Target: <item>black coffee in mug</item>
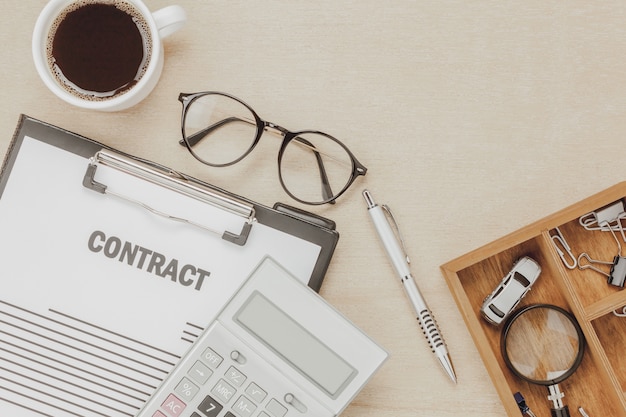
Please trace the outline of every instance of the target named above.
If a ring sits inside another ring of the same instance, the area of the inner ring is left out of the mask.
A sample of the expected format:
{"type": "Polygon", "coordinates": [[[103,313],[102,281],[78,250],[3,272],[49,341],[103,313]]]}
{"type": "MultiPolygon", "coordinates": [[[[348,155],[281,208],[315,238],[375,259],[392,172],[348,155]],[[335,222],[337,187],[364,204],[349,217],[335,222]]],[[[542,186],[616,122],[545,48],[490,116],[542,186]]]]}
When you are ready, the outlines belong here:
{"type": "Polygon", "coordinates": [[[77,97],[90,100],[107,100],[123,94],[135,85],[144,74],[150,60],[152,44],[148,24],[137,9],[122,0],[97,0],[74,3],[61,13],[53,24],[48,37],[47,53],[48,63],[58,82],[65,89],[77,97]]]}

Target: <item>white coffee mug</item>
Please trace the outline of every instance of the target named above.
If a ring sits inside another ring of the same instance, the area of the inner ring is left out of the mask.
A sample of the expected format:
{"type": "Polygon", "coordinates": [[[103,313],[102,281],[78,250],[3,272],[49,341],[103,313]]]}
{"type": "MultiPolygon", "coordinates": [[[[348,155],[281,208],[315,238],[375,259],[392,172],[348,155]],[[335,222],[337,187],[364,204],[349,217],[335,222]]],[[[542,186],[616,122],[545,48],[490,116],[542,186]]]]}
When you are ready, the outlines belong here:
{"type": "Polygon", "coordinates": [[[35,65],[38,73],[45,84],[54,94],[66,102],[81,108],[104,111],[117,111],[129,108],[147,97],[156,85],[160,77],[163,68],[164,54],[162,39],[179,30],[185,23],[187,19],[185,11],[180,6],[174,5],[151,12],[141,0],[78,0],[50,0],[43,9],[36,22],[32,42],[32,51],[35,65]],[[122,92],[107,98],[93,98],[82,96],[66,86],[62,85],[51,66],[48,48],[51,28],[59,16],[75,3],[94,3],[108,5],[121,2],[129,4],[141,15],[147,26],[146,31],[149,36],[144,37],[144,42],[151,42],[149,60],[141,67],[145,68],[141,76],[133,85],[122,92]]]}

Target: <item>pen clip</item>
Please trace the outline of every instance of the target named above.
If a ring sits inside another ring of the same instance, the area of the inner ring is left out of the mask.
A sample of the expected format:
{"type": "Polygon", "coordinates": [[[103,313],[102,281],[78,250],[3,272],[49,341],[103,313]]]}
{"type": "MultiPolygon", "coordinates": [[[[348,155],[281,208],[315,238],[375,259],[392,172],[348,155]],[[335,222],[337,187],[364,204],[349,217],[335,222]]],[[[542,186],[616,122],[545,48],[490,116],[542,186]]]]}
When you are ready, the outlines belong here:
{"type": "Polygon", "coordinates": [[[389,206],[384,203],[381,207],[387,214],[387,216],[391,221],[395,229],[394,233],[399,241],[405,257],[407,264],[410,264],[410,261],[403,238],[397,223],[389,206]]]}

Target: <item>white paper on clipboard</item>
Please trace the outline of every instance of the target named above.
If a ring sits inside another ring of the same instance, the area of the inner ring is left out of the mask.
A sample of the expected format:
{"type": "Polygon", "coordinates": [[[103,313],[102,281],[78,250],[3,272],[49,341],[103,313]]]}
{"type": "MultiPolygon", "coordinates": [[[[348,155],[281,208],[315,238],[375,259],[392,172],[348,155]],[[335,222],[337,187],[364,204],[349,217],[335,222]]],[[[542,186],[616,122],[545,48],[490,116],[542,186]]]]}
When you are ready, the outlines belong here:
{"type": "MultiPolygon", "coordinates": [[[[206,324],[210,322],[263,257],[270,255],[306,284],[318,259],[320,246],[259,223],[254,223],[245,246],[235,245],[197,227],[163,218],[127,201],[87,189],[81,183],[88,161],[83,157],[30,137],[25,136],[0,201],[0,251],[2,258],[0,302],[0,414],[15,417],[53,416],[58,417],[133,417],[206,324]]],[[[141,190],[141,198],[163,203],[163,210],[180,211],[184,215],[204,210],[197,220],[210,223],[212,219],[235,229],[241,225],[241,219],[231,218],[206,205],[199,207],[196,201],[182,198],[174,192],[133,177],[116,178],[124,173],[102,170],[99,178],[121,185],[124,193],[132,193],[135,186],[141,190]]]]}

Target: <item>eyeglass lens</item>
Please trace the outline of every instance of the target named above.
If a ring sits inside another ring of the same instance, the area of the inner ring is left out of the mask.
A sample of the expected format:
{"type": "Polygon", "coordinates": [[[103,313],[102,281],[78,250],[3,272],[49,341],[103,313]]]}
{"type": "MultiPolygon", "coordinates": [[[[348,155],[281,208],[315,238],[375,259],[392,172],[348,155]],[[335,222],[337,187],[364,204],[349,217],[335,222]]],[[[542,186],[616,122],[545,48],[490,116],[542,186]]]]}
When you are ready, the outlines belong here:
{"type": "MultiPolygon", "coordinates": [[[[339,141],[323,133],[313,131],[294,133],[268,128],[270,133],[277,133],[286,138],[279,160],[279,174],[282,185],[292,197],[304,203],[319,204],[330,201],[343,192],[352,181],[354,169],[353,159],[349,152],[339,141]]],[[[189,149],[196,158],[211,166],[226,166],[236,163],[250,152],[266,126],[246,105],[228,96],[215,93],[209,93],[195,98],[188,106],[184,117],[183,128],[184,139],[189,149]]]]}
{"type": "Polygon", "coordinates": [[[351,157],[341,144],[331,138],[315,132],[310,132],[299,134],[289,141],[282,154],[279,167],[281,179],[286,190],[294,197],[302,201],[319,202],[330,200],[334,196],[342,192],[349,184],[353,170],[351,157]]]}
{"type": "Polygon", "coordinates": [[[257,123],[254,115],[251,110],[241,103],[226,96],[215,94],[208,94],[196,98],[187,109],[183,126],[183,134],[191,152],[204,163],[215,166],[225,166],[236,162],[248,152],[254,143],[257,135],[257,123]]]}

